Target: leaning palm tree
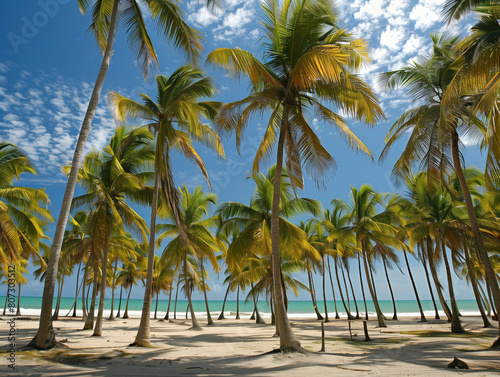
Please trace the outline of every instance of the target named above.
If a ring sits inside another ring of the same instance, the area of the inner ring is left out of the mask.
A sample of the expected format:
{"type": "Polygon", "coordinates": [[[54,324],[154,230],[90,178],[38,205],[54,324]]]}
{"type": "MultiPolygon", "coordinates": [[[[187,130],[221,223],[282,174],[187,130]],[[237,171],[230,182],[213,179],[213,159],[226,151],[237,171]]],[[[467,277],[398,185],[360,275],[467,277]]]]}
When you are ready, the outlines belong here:
{"type": "Polygon", "coordinates": [[[352,72],[368,60],[364,40],[354,40],[349,32],[338,27],[338,19],[331,0],[308,0],[290,1],[267,0],[261,3],[263,14],[262,24],[265,36],[262,43],[263,62],[248,52],[239,49],[221,48],[210,53],[206,59],[209,64],[222,67],[236,78],[244,74],[250,80],[252,93],[244,99],[224,106],[218,115],[218,128],[229,133],[235,132],[238,148],[244,132],[252,115],[261,115],[265,110],[271,113],[265,134],[254,160],[253,171],[258,171],[260,162],[276,147],[277,178],[274,182],[274,193],[271,218],[274,291],[277,321],[280,329],[280,347],[283,351],[301,348],[290,326],[285,308],[279,266],[279,235],[280,177],[284,157],[293,187],[303,187],[302,162],[308,174],[321,186],[326,173],[334,167],[334,161],[310,126],[308,120],[313,114],[330,125],[336,126],[347,139],[350,146],[369,154],[367,149],[351,131],[342,117],[323,105],[321,101],[330,101],[344,112],[370,124],[374,123],[384,115],[374,95],[368,85],[352,72]]]}
{"type": "MultiPolygon", "coordinates": [[[[224,156],[223,148],[219,138],[210,127],[202,122],[202,117],[212,119],[215,115],[219,104],[214,102],[202,102],[201,98],[210,98],[216,91],[210,78],[205,76],[202,71],[188,66],[178,68],[169,78],[160,75],[156,77],[157,89],[157,103],[145,94],[141,94],[143,105],[114,92],[109,93],[108,101],[115,119],[124,122],[128,117],[145,121],[156,137],[155,164],[155,172],[150,229],[156,229],[157,209],[173,216],[176,221],[184,246],[189,248],[189,241],[180,214],[179,195],[175,187],[171,165],[171,155],[172,149],[181,151],[187,159],[193,161],[203,173],[210,187],[208,176],[204,163],[192,145],[192,141],[198,141],[215,150],[220,156],[224,156]],[[158,209],[160,195],[162,200],[158,209]]],[[[149,329],[151,301],[151,289],[155,244],[155,232],[151,231],[150,238],[147,275],[144,302],[140,325],[134,344],[141,346],[149,345],[149,329]]]]}
{"type": "MultiPolygon", "coordinates": [[[[145,77],[147,77],[149,65],[153,63],[158,65],[158,58],[147,29],[144,17],[144,10],[148,10],[149,15],[161,34],[167,39],[173,41],[175,47],[182,49],[191,60],[196,60],[199,56],[202,49],[200,33],[187,25],[183,18],[183,12],[176,0],[78,0],[79,9],[84,15],[92,6],[92,23],[90,28],[103,55],[103,59],[100,68],[83,122],[73,157],[69,176],[54,237],[47,275],[45,282],[39,328],[37,334],[30,344],[40,349],[52,348],[55,344],[55,338],[50,319],[51,315],[56,273],[64,233],[83,155],[85,144],[90,131],[91,123],[98,105],[101,91],[107,74],[113,52],[113,47],[116,31],[122,21],[127,35],[127,42],[134,53],[145,77]]],[[[215,0],[208,0],[208,4],[215,4],[215,0]]]]}
{"type": "MultiPolygon", "coordinates": [[[[474,108],[488,97],[488,94],[482,95],[467,87],[458,85],[456,80],[457,72],[461,67],[455,48],[458,37],[439,36],[431,35],[433,43],[432,55],[423,57],[421,61],[402,69],[384,74],[382,80],[388,88],[399,86],[409,87],[409,92],[415,99],[422,100],[424,104],[405,112],[392,127],[386,138],[386,145],[381,155],[383,160],[393,144],[410,130],[411,134],[404,151],[394,166],[393,173],[403,176],[409,175],[413,163],[420,161],[428,173],[429,187],[433,185],[431,181],[448,176],[451,170],[455,170],[463,195],[477,251],[482,260],[487,278],[490,282],[496,304],[500,307],[500,288],[482,237],[470,192],[463,171],[460,150],[460,134],[479,139],[484,137],[486,126],[475,114],[474,108]],[[451,102],[449,93],[454,94],[451,102]]],[[[494,173],[497,159],[490,155],[487,159],[487,172],[490,167],[494,173]]],[[[486,145],[491,138],[489,130],[485,141],[486,145]]],[[[495,94],[495,109],[498,108],[499,101],[495,94]]],[[[500,346],[500,337],[492,346],[500,346]]],[[[487,116],[486,121],[492,120],[487,116]]]]}

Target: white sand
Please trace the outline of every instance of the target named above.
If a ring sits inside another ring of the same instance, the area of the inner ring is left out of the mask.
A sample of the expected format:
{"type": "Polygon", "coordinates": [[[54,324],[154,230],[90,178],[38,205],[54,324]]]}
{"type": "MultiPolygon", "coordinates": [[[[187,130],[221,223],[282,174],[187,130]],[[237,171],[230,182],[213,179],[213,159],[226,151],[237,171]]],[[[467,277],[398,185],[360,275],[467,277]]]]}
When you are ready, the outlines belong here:
{"type": "MultiPolygon", "coordinates": [[[[449,324],[442,320],[430,320],[426,323],[419,323],[416,318],[407,318],[397,321],[387,321],[388,327],[383,329],[377,328],[375,319],[368,322],[370,341],[365,343],[361,320],[352,325],[354,338],[350,339],[346,320],[333,320],[325,325],[326,339],[326,352],[318,353],[321,347],[321,325],[319,321],[308,319],[291,319],[295,333],[304,348],[311,351],[311,355],[291,354],[262,354],[279,347],[279,338],[273,337],[274,325],[257,325],[248,319],[215,321],[215,326],[204,326],[201,331],[189,330],[190,322],[179,321],[171,322],[151,320],[151,348],[128,347],[134,340],[139,322],[137,318],[123,320],[103,321],[103,337],[91,337],[92,330],[82,331],[83,323],[78,319],[63,318],[54,322],[57,340],[62,342],[69,348],[46,351],[17,351],[15,371],[7,367],[6,353],[0,354],[0,375],[89,376],[211,375],[216,376],[319,376],[337,375],[354,376],[361,375],[396,376],[454,376],[460,373],[478,376],[500,375],[500,352],[486,349],[498,337],[498,328],[483,329],[480,317],[462,317],[463,325],[469,333],[465,335],[449,335],[449,324]],[[445,367],[455,356],[465,361],[471,370],[452,370],[445,367]],[[442,331],[443,335],[427,337],[414,333],[409,334],[401,333],[407,331],[442,331]]],[[[34,334],[38,326],[38,320],[28,320],[18,319],[16,323],[17,347],[26,345],[34,334]]],[[[2,350],[7,350],[7,317],[0,317],[0,335],[2,350]]],[[[206,323],[200,317],[200,324],[206,323]]]]}

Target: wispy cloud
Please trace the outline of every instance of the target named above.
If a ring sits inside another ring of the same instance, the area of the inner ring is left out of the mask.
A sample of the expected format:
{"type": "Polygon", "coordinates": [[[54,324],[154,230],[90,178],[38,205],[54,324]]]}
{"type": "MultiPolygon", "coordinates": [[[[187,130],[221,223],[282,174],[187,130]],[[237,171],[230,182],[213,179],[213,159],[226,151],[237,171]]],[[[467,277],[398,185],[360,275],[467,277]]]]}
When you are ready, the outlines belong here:
{"type": "MultiPolygon", "coordinates": [[[[16,144],[25,151],[36,167],[39,173],[38,180],[46,180],[50,176],[54,181],[62,177],[61,167],[71,161],[79,132],[89,99],[93,84],[84,82],[72,82],[61,77],[54,77],[43,74],[32,80],[34,74],[20,69],[14,69],[9,74],[9,78],[0,82],[0,138],[16,144]]],[[[86,145],[86,153],[93,148],[100,149],[105,146],[114,131],[115,125],[105,106],[104,100],[97,109],[93,122],[93,126],[86,145]]],[[[0,64],[0,71],[10,69],[6,64],[0,64]]]]}

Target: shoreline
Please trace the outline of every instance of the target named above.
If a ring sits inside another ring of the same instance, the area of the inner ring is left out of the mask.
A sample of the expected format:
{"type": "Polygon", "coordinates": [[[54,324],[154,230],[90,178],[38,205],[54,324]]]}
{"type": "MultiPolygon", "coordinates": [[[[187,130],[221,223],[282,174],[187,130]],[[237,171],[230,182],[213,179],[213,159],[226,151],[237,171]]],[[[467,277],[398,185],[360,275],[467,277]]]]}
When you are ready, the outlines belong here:
{"type": "MultiPolygon", "coordinates": [[[[321,321],[305,318],[290,318],[293,330],[304,348],[312,353],[306,356],[298,354],[266,354],[279,346],[279,338],[273,337],[275,330],[274,325],[258,325],[246,318],[218,320],[214,318],[215,326],[209,326],[201,319],[202,330],[198,331],[190,329],[190,321],[182,319],[171,321],[151,319],[151,348],[129,347],[134,340],[139,323],[139,318],[104,320],[102,337],[92,337],[92,330],[82,330],[83,324],[80,318],[63,317],[53,322],[57,339],[63,347],[45,351],[17,351],[16,368],[23,374],[63,376],[73,375],[90,376],[114,375],[121,376],[151,375],[246,376],[296,376],[313,375],[320,376],[340,373],[350,376],[372,375],[385,376],[456,376],[458,371],[447,369],[447,364],[457,357],[465,361],[469,366],[468,375],[487,376],[500,372],[500,351],[494,351],[487,348],[498,336],[498,321],[493,328],[483,328],[481,318],[476,316],[463,316],[462,321],[467,332],[463,334],[450,334],[450,324],[443,320],[428,319],[426,323],[419,322],[420,317],[407,317],[396,320],[387,320],[387,328],[377,328],[375,319],[368,321],[369,342],[364,341],[362,320],[355,321],[351,327],[351,339],[347,319],[333,320],[325,324],[326,352],[318,353],[321,347],[321,321]]],[[[18,347],[26,345],[34,334],[38,326],[37,318],[24,316],[16,319],[18,347]]],[[[1,362],[0,375],[11,371],[1,362]]],[[[0,316],[1,324],[13,316],[0,316]]]]}

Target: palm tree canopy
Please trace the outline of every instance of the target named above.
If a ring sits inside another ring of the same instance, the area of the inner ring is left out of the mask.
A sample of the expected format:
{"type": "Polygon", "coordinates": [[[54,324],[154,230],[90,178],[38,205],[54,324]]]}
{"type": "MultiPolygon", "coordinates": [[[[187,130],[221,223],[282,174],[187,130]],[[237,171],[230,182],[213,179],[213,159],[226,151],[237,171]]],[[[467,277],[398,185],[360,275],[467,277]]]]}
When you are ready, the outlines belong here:
{"type": "Polygon", "coordinates": [[[284,1],[268,0],[262,2],[263,17],[261,22],[264,33],[262,45],[263,61],[246,51],[235,48],[220,48],[208,54],[207,63],[223,68],[235,78],[246,76],[250,81],[252,92],[248,97],[222,107],[216,120],[219,130],[235,134],[238,149],[241,143],[242,136],[252,116],[261,114],[266,111],[271,112],[265,135],[258,149],[252,171],[257,172],[262,159],[269,156],[277,142],[280,130],[284,125],[286,164],[293,187],[303,187],[302,162],[307,173],[319,186],[323,186],[328,172],[332,172],[335,167],[334,159],[325,149],[309,124],[308,118],[315,117],[338,129],[351,147],[371,155],[368,149],[350,130],[344,118],[324,105],[325,101],[337,107],[343,113],[370,124],[385,116],[369,86],[355,74],[351,72],[369,61],[365,42],[360,39],[354,39],[349,32],[337,26],[338,19],[331,0],[317,0],[284,1]]]}
{"type": "MultiPolygon", "coordinates": [[[[92,22],[89,29],[94,35],[101,51],[105,51],[114,1],[119,1],[119,19],[127,35],[127,42],[131,50],[136,57],[138,64],[141,68],[145,77],[147,78],[150,64],[159,65],[158,58],[146,26],[145,17],[150,17],[157,31],[167,39],[172,41],[175,47],[183,50],[190,60],[196,62],[200,57],[203,48],[202,44],[203,38],[200,32],[192,28],[185,22],[183,12],[180,6],[180,2],[176,0],[77,0],[81,14],[86,14],[91,7],[92,17],[92,22]]],[[[206,2],[213,5],[217,0],[210,0],[206,2]]]]}

